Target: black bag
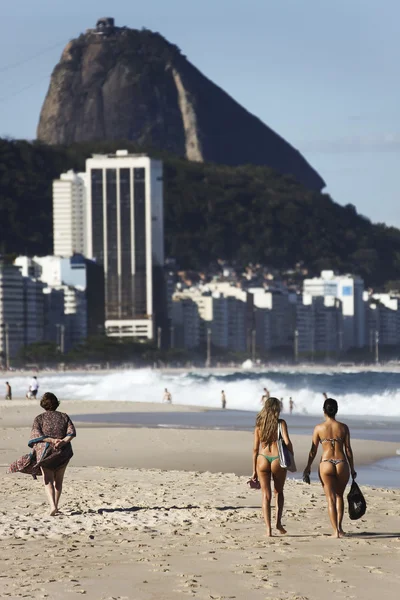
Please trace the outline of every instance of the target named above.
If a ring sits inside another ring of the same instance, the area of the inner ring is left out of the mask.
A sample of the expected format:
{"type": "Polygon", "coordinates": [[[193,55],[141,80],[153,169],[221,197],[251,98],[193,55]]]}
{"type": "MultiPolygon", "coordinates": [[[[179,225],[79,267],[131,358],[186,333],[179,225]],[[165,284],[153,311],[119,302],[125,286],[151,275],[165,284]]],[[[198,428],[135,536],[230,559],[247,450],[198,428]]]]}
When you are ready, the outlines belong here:
{"type": "Polygon", "coordinates": [[[359,487],[353,478],[351,488],[347,497],[348,502],[349,516],[351,520],[356,520],[361,518],[365,514],[367,506],[366,501],[359,487]]]}

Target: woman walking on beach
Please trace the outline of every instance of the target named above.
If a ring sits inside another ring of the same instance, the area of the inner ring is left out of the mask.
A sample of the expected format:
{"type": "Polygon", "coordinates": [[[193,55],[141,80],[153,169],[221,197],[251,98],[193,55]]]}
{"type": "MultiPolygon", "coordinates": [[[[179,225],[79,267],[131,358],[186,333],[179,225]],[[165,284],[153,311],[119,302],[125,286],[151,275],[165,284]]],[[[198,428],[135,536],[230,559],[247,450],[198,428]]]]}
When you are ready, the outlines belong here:
{"type": "Polygon", "coordinates": [[[28,446],[33,449],[31,453],[20,458],[9,467],[8,473],[20,472],[30,474],[36,479],[38,474],[42,474],[46,492],[50,506],[50,515],[54,516],[59,512],[58,506],[62,490],[63,480],[66,468],[73,455],[71,441],[76,435],[75,428],[68,414],[56,411],[60,403],[54,394],[48,392],[43,395],[40,405],[46,411],[37,416],[34,420],[28,446]]]}
{"type": "Polygon", "coordinates": [[[284,420],[279,419],[280,411],[280,402],[277,398],[269,397],[265,402],[264,407],[257,416],[254,434],[253,461],[253,472],[252,479],[257,479],[261,485],[262,495],[262,509],[268,537],[272,537],[271,518],[271,500],[272,496],[271,485],[271,475],[274,485],[276,516],[276,529],[282,534],[287,533],[282,524],[282,516],[284,504],[284,496],[283,491],[287,471],[280,466],[277,443],[278,437],[278,427],[280,423],[283,439],[289,449],[293,454],[293,448],[289,436],[287,426],[284,420]]]}
{"type": "Polygon", "coordinates": [[[344,493],[351,472],[353,480],[356,476],[353,460],[353,454],[350,441],[350,434],[348,426],[336,420],[336,415],[338,411],[338,402],[331,398],[326,398],[323,407],[325,422],[316,426],[313,433],[311,449],[309,455],[308,463],[304,471],[304,478],[309,480],[311,466],[316,455],[320,442],[322,446],[322,455],[319,467],[319,477],[327,499],[329,516],[333,530],[332,537],[338,538],[345,535],[342,526],[344,511],[344,493]]]}

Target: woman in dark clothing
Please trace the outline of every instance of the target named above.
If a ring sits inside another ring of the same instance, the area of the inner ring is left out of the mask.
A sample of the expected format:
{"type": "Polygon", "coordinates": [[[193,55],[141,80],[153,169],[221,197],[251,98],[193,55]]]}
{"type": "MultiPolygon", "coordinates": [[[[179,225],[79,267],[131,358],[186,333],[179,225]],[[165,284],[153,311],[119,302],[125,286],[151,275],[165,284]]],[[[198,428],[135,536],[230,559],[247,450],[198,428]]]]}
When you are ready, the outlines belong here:
{"type": "Polygon", "coordinates": [[[30,474],[35,478],[42,472],[46,493],[49,501],[52,517],[59,512],[58,507],[61,494],[64,475],[67,466],[73,454],[71,441],[76,435],[75,428],[68,415],[57,411],[60,402],[54,394],[46,392],[39,405],[46,410],[34,419],[30,438],[28,445],[33,449],[31,453],[20,458],[11,465],[8,471],[9,473],[20,472],[30,474]]]}

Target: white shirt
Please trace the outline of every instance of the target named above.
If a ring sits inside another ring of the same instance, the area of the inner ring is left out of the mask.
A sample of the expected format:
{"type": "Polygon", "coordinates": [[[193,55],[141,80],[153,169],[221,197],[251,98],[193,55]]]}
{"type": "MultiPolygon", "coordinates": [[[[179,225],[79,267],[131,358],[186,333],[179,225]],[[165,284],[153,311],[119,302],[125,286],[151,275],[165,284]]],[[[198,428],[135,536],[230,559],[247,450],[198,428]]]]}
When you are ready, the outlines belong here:
{"type": "Polygon", "coordinates": [[[32,377],[30,384],[30,390],[33,391],[37,391],[39,389],[39,385],[37,379],[33,378],[32,377]]]}

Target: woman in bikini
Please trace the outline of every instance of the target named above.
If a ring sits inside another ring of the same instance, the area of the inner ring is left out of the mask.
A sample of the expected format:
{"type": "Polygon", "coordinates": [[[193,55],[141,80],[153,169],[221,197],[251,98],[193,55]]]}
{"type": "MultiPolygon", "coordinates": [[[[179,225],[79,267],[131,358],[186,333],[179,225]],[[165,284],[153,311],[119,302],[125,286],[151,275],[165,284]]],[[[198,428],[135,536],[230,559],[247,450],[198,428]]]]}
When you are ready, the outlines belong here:
{"type": "Polygon", "coordinates": [[[343,495],[351,473],[353,479],[357,475],[354,469],[353,456],[350,440],[350,434],[348,426],[335,420],[338,409],[337,401],[331,398],[327,398],[323,406],[325,422],[316,426],[313,433],[312,444],[307,465],[303,474],[305,478],[309,478],[311,466],[316,455],[320,442],[322,447],[322,455],[319,467],[319,477],[325,492],[328,504],[328,512],[333,530],[332,537],[338,538],[345,535],[342,526],[344,511],[344,502],[343,495]]]}
{"type": "Polygon", "coordinates": [[[257,416],[254,434],[253,461],[253,472],[252,479],[258,480],[261,486],[262,494],[262,508],[268,537],[272,537],[271,518],[271,475],[274,483],[274,487],[276,514],[276,529],[284,535],[286,531],[282,525],[282,516],[284,504],[284,497],[283,490],[287,471],[280,466],[277,444],[278,436],[278,424],[280,423],[283,438],[289,449],[293,454],[293,448],[289,436],[286,422],[279,419],[280,411],[280,402],[277,398],[269,397],[265,402],[263,408],[257,416]]]}
{"type": "Polygon", "coordinates": [[[53,393],[48,392],[43,395],[40,404],[44,411],[34,419],[30,438],[28,445],[32,450],[29,454],[25,455],[10,465],[8,472],[12,473],[19,472],[29,474],[36,479],[38,475],[42,474],[46,492],[50,507],[50,515],[55,517],[59,512],[58,506],[62,490],[63,480],[66,468],[73,455],[71,441],[76,435],[75,428],[68,414],[56,411],[60,403],[53,393]]]}

